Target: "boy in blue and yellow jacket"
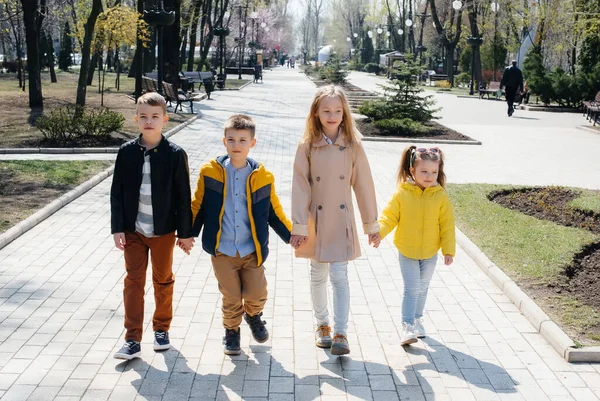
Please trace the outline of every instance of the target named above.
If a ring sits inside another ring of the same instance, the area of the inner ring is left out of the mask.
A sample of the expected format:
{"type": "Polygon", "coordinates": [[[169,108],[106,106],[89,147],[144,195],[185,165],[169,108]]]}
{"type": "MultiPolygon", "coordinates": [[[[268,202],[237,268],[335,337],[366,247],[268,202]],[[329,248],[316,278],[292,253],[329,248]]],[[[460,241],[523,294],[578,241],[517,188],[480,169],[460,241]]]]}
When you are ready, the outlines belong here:
{"type": "Polygon", "coordinates": [[[227,155],[218,157],[201,168],[192,204],[193,224],[193,235],[197,237],[202,229],[202,248],[210,254],[213,267],[223,298],[223,315],[225,354],[232,355],[240,354],[240,326],[243,315],[256,341],[262,343],[268,340],[269,334],[262,319],[262,311],[267,299],[267,285],[263,264],[268,255],[269,225],[288,244],[292,223],[285,215],[275,191],[273,175],[261,164],[247,157],[249,152],[255,145],[255,124],[251,117],[244,115],[233,115],[225,122],[223,142],[227,150],[227,155]]]}

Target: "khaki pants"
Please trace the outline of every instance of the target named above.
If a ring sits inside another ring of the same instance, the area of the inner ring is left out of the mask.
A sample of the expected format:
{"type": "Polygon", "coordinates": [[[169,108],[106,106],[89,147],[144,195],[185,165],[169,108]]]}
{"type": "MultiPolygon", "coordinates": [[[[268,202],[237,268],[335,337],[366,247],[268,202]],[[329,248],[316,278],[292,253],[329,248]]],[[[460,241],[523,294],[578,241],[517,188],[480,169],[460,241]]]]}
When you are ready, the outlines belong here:
{"type": "Polygon", "coordinates": [[[257,260],[256,253],[250,254],[243,258],[239,257],[233,257],[217,252],[216,257],[211,258],[215,276],[218,280],[219,290],[223,296],[223,304],[222,308],[223,318],[223,327],[236,330],[241,324],[244,311],[251,316],[256,315],[262,311],[266,302],[268,293],[266,279],[263,266],[257,266],[257,260]]]}
{"type": "Polygon", "coordinates": [[[133,233],[125,232],[126,242],[124,253],[126,272],[123,295],[124,296],[126,340],[142,341],[145,286],[149,250],[152,266],[152,277],[156,307],[153,318],[153,331],[168,331],[171,323],[173,314],[172,307],[174,276],[172,271],[173,253],[175,242],[175,232],[152,238],[146,237],[137,232],[133,233]]]}

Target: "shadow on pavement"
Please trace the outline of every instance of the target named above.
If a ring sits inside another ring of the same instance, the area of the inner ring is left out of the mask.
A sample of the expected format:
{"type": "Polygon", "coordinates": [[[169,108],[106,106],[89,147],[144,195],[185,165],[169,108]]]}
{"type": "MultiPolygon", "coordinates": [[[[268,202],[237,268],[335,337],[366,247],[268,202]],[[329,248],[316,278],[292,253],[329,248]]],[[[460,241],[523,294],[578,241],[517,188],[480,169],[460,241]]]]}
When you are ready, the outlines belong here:
{"type": "Polygon", "coordinates": [[[253,397],[283,399],[293,399],[297,401],[317,401],[323,396],[349,395],[352,399],[373,401],[373,390],[378,395],[413,401],[435,400],[438,393],[447,396],[445,387],[455,387],[487,390],[487,394],[516,393],[516,385],[508,373],[500,366],[486,362],[447,347],[432,338],[423,340],[431,350],[415,347],[405,347],[406,352],[414,359],[425,358],[424,362],[405,365],[404,369],[393,369],[382,363],[357,361],[349,357],[335,357],[325,350],[318,368],[319,374],[303,375],[288,371],[271,353],[270,346],[250,345],[251,354],[245,354],[229,357],[234,369],[225,374],[203,374],[188,365],[188,360],[176,348],[156,354],[155,358],[163,357],[166,370],[159,369],[138,358],[131,361],[117,364],[114,369],[121,372],[136,371],[140,377],[131,381],[131,385],[142,399],[159,399],[163,401],[196,400],[245,400],[253,397]]]}

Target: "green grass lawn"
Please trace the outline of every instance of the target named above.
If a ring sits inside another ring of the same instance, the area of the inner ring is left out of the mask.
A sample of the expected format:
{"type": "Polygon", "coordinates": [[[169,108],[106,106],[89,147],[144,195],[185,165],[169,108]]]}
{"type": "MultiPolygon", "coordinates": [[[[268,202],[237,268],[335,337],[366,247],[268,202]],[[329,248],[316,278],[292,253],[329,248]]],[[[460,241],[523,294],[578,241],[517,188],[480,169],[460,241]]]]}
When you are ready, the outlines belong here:
{"type": "Polygon", "coordinates": [[[59,161],[17,160],[13,161],[0,161],[0,206],[0,233],[8,229],[70,190],[113,164],[113,161],[59,161]]]}
{"type": "MultiPolygon", "coordinates": [[[[10,111],[0,114],[0,147],[28,147],[27,143],[42,140],[42,134],[35,126],[35,120],[40,114],[45,113],[57,107],[75,104],[78,76],[78,72],[69,72],[57,71],[57,83],[50,83],[49,72],[45,71],[42,74],[42,91],[44,99],[44,110],[30,109],[28,102],[28,92],[19,89],[16,74],[0,74],[0,109],[10,111]]],[[[126,118],[120,136],[128,138],[135,137],[140,133],[133,119],[135,112],[135,102],[128,95],[134,92],[135,79],[127,78],[127,74],[120,74],[120,91],[115,88],[116,73],[107,73],[105,83],[104,106],[121,113],[126,118]]],[[[87,87],[86,105],[92,107],[100,107],[100,95],[98,91],[98,73],[96,72],[93,84],[87,87]]],[[[164,128],[164,132],[184,122],[194,115],[187,112],[169,113],[170,117],[168,124],[164,128]]]]}
{"type": "Polygon", "coordinates": [[[239,79],[235,76],[229,74],[228,77],[225,82],[225,88],[228,89],[238,89],[245,84],[252,81],[251,79],[239,79]]]}
{"type": "MultiPolygon", "coordinates": [[[[517,211],[508,209],[487,199],[487,195],[494,190],[512,188],[508,186],[481,184],[449,184],[448,189],[456,216],[456,225],[500,268],[507,274],[539,304],[549,316],[562,326],[573,339],[585,344],[592,344],[600,340],[598,335],[600,322],[599,312],[582,304],[568,294],[554,295],[548,296],[548,286],[565,282],[565,278],[562,274],[564,267],[571,263],[574,255],[586,245],[598,241],[600,237],[586,230],[567,227],[548,221],[540,220],[517,211]]],[[[585,205],[585,209],[600,210],[600,197],[598,192],[582,190],[584,196],[574,203],[585,205]]]]}

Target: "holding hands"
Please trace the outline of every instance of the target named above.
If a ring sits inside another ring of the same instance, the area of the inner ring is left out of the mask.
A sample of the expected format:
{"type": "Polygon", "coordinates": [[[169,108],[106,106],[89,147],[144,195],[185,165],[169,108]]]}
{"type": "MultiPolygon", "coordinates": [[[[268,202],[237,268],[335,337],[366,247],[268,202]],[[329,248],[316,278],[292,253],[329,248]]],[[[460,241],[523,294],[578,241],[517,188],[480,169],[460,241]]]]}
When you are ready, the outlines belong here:
{"type": "Polygon", "coordinates": [[[368,237],[369,245],[373,245],[374,248],[378,248],[379,244],[380,246],[381,238],[379,233],[375,233],[373,234],[368,234],[368,237]]]}
{"type": "Polygon", "coordinates": [[[291,235],[290,241],[290,245],[295,249],[298,249],[308,241],[308,237],[307,236],[295,235],[291,235]]]}
{"type": "Polygon", "coordinates": [[[195,240],[193,237],[189,237],[191,238],[186,238],[184,239],[178,238],[176,242],[176,245],[180,247],[187,255],[190,255],[190,252],[194,246],[195,240]]]}

